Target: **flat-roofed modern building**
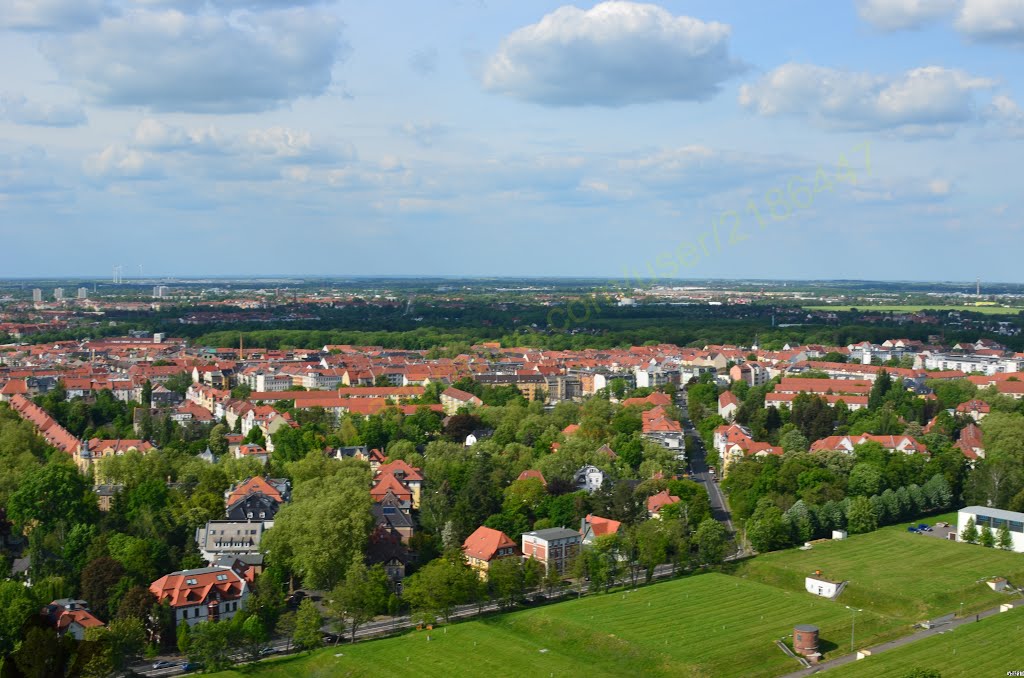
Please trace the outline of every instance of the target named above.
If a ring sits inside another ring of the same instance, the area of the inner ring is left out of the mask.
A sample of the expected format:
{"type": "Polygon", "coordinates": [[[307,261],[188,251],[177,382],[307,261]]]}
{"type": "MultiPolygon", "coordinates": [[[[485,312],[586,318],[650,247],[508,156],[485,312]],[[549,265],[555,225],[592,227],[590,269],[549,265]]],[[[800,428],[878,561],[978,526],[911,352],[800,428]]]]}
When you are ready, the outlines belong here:
{"type": "Polygon", "coordinates": [[[973,518],[976,526],[979,531],[986,525],[990,528],[994,536],[998,539],[998,534],[1003,525],[1007,524],[1013,543],[1013,550],[1020,553],[1024,553],[1024,513],[980,506],[968,506],[958,510],[957,531],[958,535],[962,533],[969,519],[973,518]]]}

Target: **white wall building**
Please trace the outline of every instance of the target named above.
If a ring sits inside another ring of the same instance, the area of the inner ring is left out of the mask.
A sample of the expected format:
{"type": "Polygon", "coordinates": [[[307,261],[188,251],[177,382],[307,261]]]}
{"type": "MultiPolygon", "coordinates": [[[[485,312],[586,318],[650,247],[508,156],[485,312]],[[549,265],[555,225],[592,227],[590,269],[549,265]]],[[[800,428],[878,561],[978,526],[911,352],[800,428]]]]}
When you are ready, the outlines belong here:
{"type": "Polygon", "coordinates": [[[957,529],[958,536],[962,533],[969,519],[973,518],[976,526],[979,531],[986,525],[990,528],[997,541],[1000,528],[1005,524],[1008,526],[1013,544],[1013,551],[1024,554],[1024,513],[979,506],[968,506],[958,510],[957,529]]]}

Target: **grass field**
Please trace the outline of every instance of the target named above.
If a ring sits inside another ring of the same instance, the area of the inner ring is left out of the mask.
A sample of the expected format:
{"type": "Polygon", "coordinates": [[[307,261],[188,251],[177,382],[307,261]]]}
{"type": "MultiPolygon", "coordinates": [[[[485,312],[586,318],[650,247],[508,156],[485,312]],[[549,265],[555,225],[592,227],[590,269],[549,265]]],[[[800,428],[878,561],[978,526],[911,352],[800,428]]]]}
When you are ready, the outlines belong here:
{"type": "MultiPolygon", "coordinates": [[[[306,657],[284,658],[268,663],[255,673],[270,678],[290,676],[353,677],[406,674],[449,678],[466,675],[509,676],[775,676],[800,667],[776,647],[772,641],[791,633],[794,623],[810,623],[820,627],[824,650],[849,641],[850,614],[841,604],[721,574],[704,574],[643,588],[633,592],[601,595],[463,623],[432,631],[411,632],[398,637],[322,650],[306,657]]],[[[868,640],[891,623],[867,611],[857,618],[858,639],[868,640]]],[[[221,677],[243,675],[230,671],[221,677]]]]}
{"type": "Polygon", "coordinates": [[[915,668],[938,670],[944,678],[993,678],[1006,676],[1009,670],[1024,670],[1024,610],[1018,609],[985,619],[975,624],[966,624],[953,631],[915,642],[832,670],[827,675],[836,678],[899,678],[915,668]]]}
{"type": "Polygon", "coordinates": [[[819,311],[849,311],[855,308],[859,311],[894,312],[912,313],[924,310],[970,312],[994,315],[1016,315],[1024,309],[1016,308],[1006,308],[998,306],[968,306],[946,305],[877,305],[847,306],[846,305],[817,305],[803,306],[804,310],[819,311]]]}
{"type": "MultiPolygon", "coordinates": [[[[907,532],[905,526],[895,525],[865,535],[855,535],[846,540],[821,543],[807,551],[789,550],[761,555],[740,565],[735,575],[792,590],[804,591],[804,577],[818,569],[831,579],[850,582],[839,598],[840,602],[908,622],[915,622],[957,611],[962,601],[965,612],[986,609],[1005,601],[1008,596],[990,590],[980,579],[993,576],[1004,576],[1017,586],[1024,585],[1024,555],[967,544],[951,542],[907,532]]],[[[929,519],[928,523],[943,519],[954,522],[955,514],[929,519]]]]}

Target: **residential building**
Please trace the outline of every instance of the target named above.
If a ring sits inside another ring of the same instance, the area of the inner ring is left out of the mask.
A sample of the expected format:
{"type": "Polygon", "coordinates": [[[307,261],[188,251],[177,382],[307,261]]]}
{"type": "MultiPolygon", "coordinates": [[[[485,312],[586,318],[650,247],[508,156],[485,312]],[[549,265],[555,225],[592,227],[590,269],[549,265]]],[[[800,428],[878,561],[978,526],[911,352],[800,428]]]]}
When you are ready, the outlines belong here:
{"type": "Polygon", "coordinates": [[[963,416],[969,417],[976,422],[980,422],[985,416],[990,413],[990,405],[984,401],[976,399],[972,399],[958,405],[955,409],[956,413],[963,416]]]}
{"type": "Polygon", "coordinates": [[[260,554],[260,544],[264,533],[269,526],[264,521],[256,520],[240,522],[228,520],[207,521],[205,526],[197,528],[195,537],[199,551],[208,563],[216,562],[221,556],[238,556],[260,554]]]}
{"type": "Polygon", "coordinates": [[[486,576],[491,564],[497,560],[504,558],[516,558],[521,555],[516,543],[501,531],[483,526],[476,529],[464,542],[463,551],[470,566],[476,570],[482,578],[486,576]]]}
{"type": "Polygon", "coordinates": [[[862,434],[858,436],[830,436],[813,442],[810,447],[811,452],[830,450],[852,453],[856,445],[868,442],[875,442],[881,445],[887,452],[898,452],[906,454],[928,454],[927,447],[911,436],[878,435],[862,434]]]}
{"type": "MultiPolygon", "coordinates": [[[[424,480],[419,468],[412,467],[403,460],[397,460],[387,464],[380,464],[377,468],[375,474],[375,487],[377,495],[382,496],[383,492],[388,487],[393,487],[394,483],[386,480],[390,476],[398,485],[408,491],[413,509],[418,509],[420,505],[422,485],[424,480]]],[[[371,494],[375,494],[375,490],[371,490],[371,494]]]]}
{"type": "Polygon", "coordinates": [[[43,294],[42,289],[38,288],[34,288],[32,292],[32,299],[34,303],[41,303],[43,299],[43,294]]]}
{"type": "Polygon", "coordinates": [[[589,493],[597,492],[603,484],[605,477],[604,472],[594,465],[587,465],[580,468],[574,475],[574,481],[578,490],[585,490],[589,493]]]}
{"type": "Polygon", "coordinates": [[[167,602],[172,610],[176,624],[186,623],[193,626],[201,622],[232,619],[237,612],[244,608],[249,595],[248,582],[231,567],[208,567],[172,572],[151,583],[149,590],[160,602],[167,602]]]}
{"type": "Polygon", "coordinates": [[[241,459],[246,458],[251,458],[256,459],[265,465],[269,460],[270,453],[266,449],[259,445],[250,443],[251,444],[243,444],[238,446],[234,453],[235,458],[241,459]]]}
{"type": "Polygon", "coordinates": [[[467,407],[479,407],[483,404],[479,397],[467,392],[453,387],[449,387],[440,394],[440,400],[444,409],[444,413],[449,416],[456,414],[460,408],[467,407]]]}
{"type": "Polygon", "coordinates": [[[85,640],[86,629],[104,626],[103,622],[91,614],[87,601],[70,599],[59,599],[52,602],[44,607],[41,613],[46,619],[50,626],[57,630],[59,636],[69,635],[78,641],[85,640]]]}
{"type": "Polygon", "coordinates": [[[547,572],[553,567],[561,574],[565,573],[567,567],[578,554],[581,548],[582,536],[579,532],[562,527],[545,529],[524,533],[521,538],[523,558],[533,558],[542,564],[547,572]]]}
{"type": "Polygon", "coordinates": [[[660,518],[660,511],[665,506],[681,502],[680,497],[672,495],[671,496],[667,490],[663,490],[647,499],[647,509],[650,518],[660,518]]]}
{"type": "Polygon", "coordinates": [[[598,537],[616,534],[621,526],[622,522],[589,514],[581,520],[580,535],[582,545],[591,545],[598,537]]]}
{"type": "Polygon", "coordinates": [[[953,446],[961,450],[965,457],[969,460],[972,468],[977,459],[985,459],[985,451],[982,432],[980,428],[973,421],[963,428],[960,432],[960,437],[953,446]]]}
{"type": "Polygon", "coordinates": [[[517,478],[517,480],[523,480],[532,478],[540,481],[543,486],[547,487],[547,482],[542,473],[538,470],[529,469],[523,471],[517,478]]]}
{"type": "Polygon", "coordinates": [[[718,414],[729,423],[733,420],[740,405],[738,398],[730,391],[725,391],[719,396],[718,403],[718,414]]]}

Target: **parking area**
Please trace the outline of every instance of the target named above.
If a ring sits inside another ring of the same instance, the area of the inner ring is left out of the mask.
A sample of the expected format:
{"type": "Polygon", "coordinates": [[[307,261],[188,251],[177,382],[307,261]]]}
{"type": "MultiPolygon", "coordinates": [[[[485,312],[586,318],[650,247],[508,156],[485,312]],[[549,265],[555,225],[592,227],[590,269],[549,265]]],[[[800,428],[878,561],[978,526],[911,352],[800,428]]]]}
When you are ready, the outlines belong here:
{"type": "MultiPolygon", "coordinates": [[[[919,531],[919,534],[933,538],[950,539],[950,534],[956,534],[956,524],[951,525],[947,523],[924,523],[931,529],[929,530],[919,531]]],[[[914,526],[916,527],[922,523],[915,523],[914,526]]]]}

